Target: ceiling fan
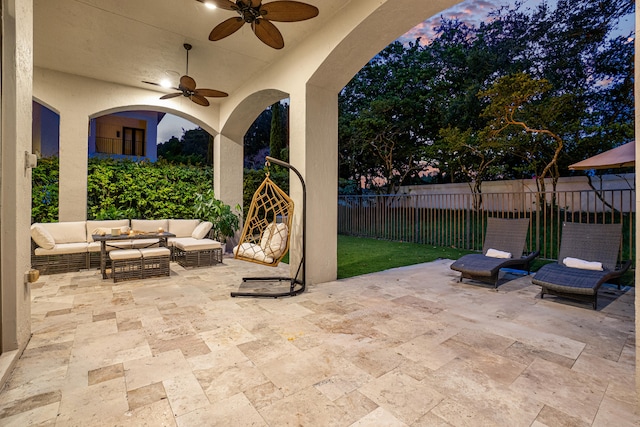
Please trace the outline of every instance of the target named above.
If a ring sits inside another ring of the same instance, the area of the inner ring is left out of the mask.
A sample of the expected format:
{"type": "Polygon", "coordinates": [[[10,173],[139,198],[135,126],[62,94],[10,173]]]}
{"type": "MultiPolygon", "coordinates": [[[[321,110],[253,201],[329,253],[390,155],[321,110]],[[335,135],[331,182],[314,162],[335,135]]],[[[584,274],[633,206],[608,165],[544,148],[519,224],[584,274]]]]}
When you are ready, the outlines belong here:
{"type": "Polygon", "coordinates": [[[296,1],[275,1],[263,4],[261,0],[238,0],[234,2],[230,0],[197,0],[203,3],[212,3],[219,8],[235,11],[241,16],[227,19],[215,27],[209,35],[209,40],[217,41],[234,33],[246,23],[250,24],[256,36],[263,42],[272,48],[279,49],[284,48],[284,42],[282,34],[271,21],[288,22],[302,21],[316,17],[320,11],[314,6],[296,1]]]}
{"type": "MultiPolygon", "coordinates": [[[[195,80],[188,75],[188,62],[189,52],[192,48],[192,45],[185,43],[183,46],[187,52],[186,69],[186,74],[181,77],[177,88],[173,87],[170,89],[178,90],[179,92],[168,94],[159,98],[162,99],[170,99],[181,95],[188,98],[195,103],[204,106],[209,106],[210,104],[206,97],[226,97],[229,95],[224,92],[212,89],[197,89],[195,80]]],[[[143,81],[143,83],[164,87],[164,85],[157,83],[147,81],[143,81]]]]}

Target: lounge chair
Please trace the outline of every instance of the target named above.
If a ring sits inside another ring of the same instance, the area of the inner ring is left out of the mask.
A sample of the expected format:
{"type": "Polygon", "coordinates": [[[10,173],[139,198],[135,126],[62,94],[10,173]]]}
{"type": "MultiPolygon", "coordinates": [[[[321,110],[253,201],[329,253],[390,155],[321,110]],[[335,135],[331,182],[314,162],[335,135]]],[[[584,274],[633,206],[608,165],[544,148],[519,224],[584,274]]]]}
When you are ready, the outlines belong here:
{"type": "Polygon", "coordinates": [[[486,233],[483,245],[482,254],[469,254],[463,256],[452,264],[450,268],[461,273],[459,281],[465,278],[472,279],[493,284],[496,289],[498,286],[500,269],[509,267],[525,270],[530,274],[530,262],[538,255],[539,251],[523,256],[529,224],[529,219],[512,219],[488,218],[486,233]],[[497,252],[497,256],[505,256],[501,257],[493,256],[497,252]]]}
{"type": "Polygon", "coordinates": [[[542,287],[541,298],[548,294],[584,301],[592,302],[593,310],[597,309],[597,293],[602,284],[618,278],[627,271],[631,264],[630,260],[618,266],[617,262],[622,236],[622,224],[598,224],[564,223],[562,229],[561,244],[558,256],[558,262],[545,265],[536,272],[531,282],[542,287]]]}

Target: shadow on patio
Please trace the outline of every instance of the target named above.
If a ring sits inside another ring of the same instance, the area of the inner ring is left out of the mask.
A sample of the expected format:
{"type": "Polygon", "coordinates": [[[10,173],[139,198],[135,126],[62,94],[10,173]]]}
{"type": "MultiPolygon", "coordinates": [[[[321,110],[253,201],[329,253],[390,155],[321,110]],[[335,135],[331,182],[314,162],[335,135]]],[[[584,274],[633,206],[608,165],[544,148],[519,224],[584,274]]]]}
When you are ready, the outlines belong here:
{"type": "Polygon", "coordinates": [[[100,279],[99,271],[43,276],[32,288],[32,339],[0,396],[0,425],[160,425],[197,426],[294,425],[333,426],[532,425],[636,425],[635,392],[634,289],[606,289],[598,311],[549,298],[541,300],[529,277],[515,277],[495,290],[470,283],[457,283],[458,274],[448,269],[451,261],[443,260],[317,285],[298,297],[275,299],[230,298],[228,294],[238,288],[241,277],[274,270],[226,258],[221,266],[187,270],[172,264],[172,277],[117,283],[100,279]]]}

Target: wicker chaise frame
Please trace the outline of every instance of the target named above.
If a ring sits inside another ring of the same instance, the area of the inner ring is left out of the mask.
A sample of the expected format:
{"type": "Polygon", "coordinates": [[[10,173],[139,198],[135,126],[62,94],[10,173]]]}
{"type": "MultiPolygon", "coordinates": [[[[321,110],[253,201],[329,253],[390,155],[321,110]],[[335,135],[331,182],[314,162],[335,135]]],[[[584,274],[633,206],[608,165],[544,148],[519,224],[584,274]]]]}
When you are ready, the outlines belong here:
{"type": "Polygon", "coordinates": [[[502,268],[516,268],[530,272],[530,262],[540,254],[538,250],[522,257],[530,224],[529,219],[525,218],[515,219],[493,218],[487,218],[487,225],[482,254],[471,254],[463,256],[451,265],[451,269],[461,272],[460,281],[464,278],[471,279],[492,284],[497,289],[499,280],[499,273],[502,268]],[[513,257],[508,259],[488,257],[485,255],[490,248],[511,253],[513,257]]]}
{"type": "Polygon", "coordinates": [[[622,224],[600,224],[564,223],[562,227],[561,244],[558,256],[558,263],[544,265],[532,278],[532,283],[541,286],[541,299],[546,294],[592,303],[593,310],[597,309],[597,297],[599,288],[605,283],[613,282],[619,285],[618,280],[630,267],[631,261],[618,264],[618,256],[620,252],[622,235],[622,224]],[[603,270],[599,271],[586,270],[566,267],[562,262],[567,256],[588,261],[602,262],[603,270]]]}

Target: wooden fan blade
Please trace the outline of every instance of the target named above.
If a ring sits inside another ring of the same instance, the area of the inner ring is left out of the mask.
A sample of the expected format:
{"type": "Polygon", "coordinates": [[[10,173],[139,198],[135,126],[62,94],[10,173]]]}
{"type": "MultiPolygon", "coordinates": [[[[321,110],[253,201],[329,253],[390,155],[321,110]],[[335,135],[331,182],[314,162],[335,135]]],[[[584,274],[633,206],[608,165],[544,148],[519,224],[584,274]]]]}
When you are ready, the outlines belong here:
{"type": "Polygon", "coordinates": [[[210,89],[196,89],[194,92],[195,95],[197,95],[205,97],[226,97],[229,95],[226,93],[221,91],[210,89]]]}
{"type": "Polygon", "coordinates": [[[142,81],[143,83],[152,85],[161,87],[165,89],[180,90],[179,88],[173,87],[167,87],[161,84],[153,82],[146,81],[142,81]]]}
{"type": "Polygon", "coordinates": [[[224,9],[227,10],[237,10],[237,7],[234,2],[227,0],[196,0],[202,3],[212,3],[218,8],[224,9]]]}
{"type": "Polygon", "coordinates": [[[146,81],[142,81],[143,83],[157,86],[162,86],[161,84],[153,82],[146,81]]]}
{"type": "Polygon", "coordinates": [[[179,93],[173,93],[165,95],[161,97],[159,98],[161,99],[168,99],[183,95],[181,92],[177,92],[179,93]]]}
{"type": "Polygon", "coordinates": [[[252,28],[257,37],[264,43],[271,47],[275,49],[282,49],[284,46],[284,41],[282,35],[278,29],[272,23],[265,19],[258,19],[252,23],[252,28]]]}
{"type": "Polygon", "coordinates": [[[260,6],[261,2],[261,0],[250,0],[251,6],[251,7],[256,8],[260,6]]]}
{"type": "Polygon", "coordinates": [[[195,90],[196,86],[196,83],[194,79],[187,75],[183,75],[180,79],[180,90],[186,90],[191,92],[195,90]]]}
{"type": "Polygon", "coordinates": [[[209,36],[209,41],[217,41],[222,39],[232,34],[242,27],[245,21],[239,17],[233,17],[235,18],[230,18],[217,25],[211,32],[209,36]]]}
{"type": "Polygon", "coordinates": [[[210,104],[208,100],[203,96],[202,96],[195,94],[190,97],[190,99],[195,103],[204,106],[209,106],[210,104]]]}
{"type": "Polygon", "coordinates": [[[275,1],[263,5],[260,10],[262,15],[267,19],[272,21],[287,22],[293,22],[305,20],[313,18],[319,14],[319,10],[314,6],[304,3],[296,1],[275,1]]]}

